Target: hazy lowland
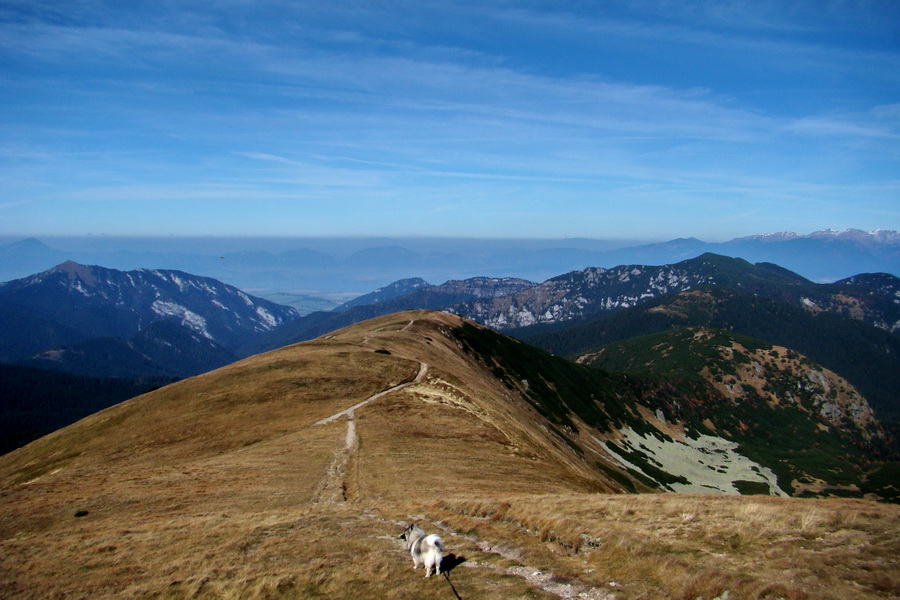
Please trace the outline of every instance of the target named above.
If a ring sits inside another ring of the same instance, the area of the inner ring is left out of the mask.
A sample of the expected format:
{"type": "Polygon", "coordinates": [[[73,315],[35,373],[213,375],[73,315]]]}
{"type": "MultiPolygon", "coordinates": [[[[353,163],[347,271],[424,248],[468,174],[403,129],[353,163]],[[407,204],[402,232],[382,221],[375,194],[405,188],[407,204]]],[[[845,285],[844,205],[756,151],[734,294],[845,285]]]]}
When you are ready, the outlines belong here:
{"type": "Polygon", "coordinates": [[[0,239],[0,281],[27,276],[68,260],[124,270],[143,268],[177,269],[198,275],[211,277],[260,295],[283,293],[324,297],[332,306],[403,278],[419,277],[433,284],[479,276],[514,277],[540,282],[565,272],[591,267],[612,267],[625,264],[665,265],[712,252],[759,262],[773,262],[815,281],[832,281],[864,272],[900,273],[900,238],[895,231],[850,231],[824,231],[801,235],[786,233],[752,236],[725,241],[708,242],[692,238],[653,241],[620,239],[609,240],[580,238],[548,239],[390,238],[234,238],[205,237],[131,238],[108,236],[17,238],[0,239]]]}

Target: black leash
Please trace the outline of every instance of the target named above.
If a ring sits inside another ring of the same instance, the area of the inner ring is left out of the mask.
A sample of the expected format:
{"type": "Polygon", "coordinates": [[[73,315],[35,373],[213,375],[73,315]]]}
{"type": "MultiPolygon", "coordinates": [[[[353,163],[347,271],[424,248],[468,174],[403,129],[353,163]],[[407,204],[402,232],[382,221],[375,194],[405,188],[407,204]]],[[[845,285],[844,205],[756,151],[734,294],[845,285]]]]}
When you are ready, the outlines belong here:
{"type": "Polygon", "coordinates": [[[441,574],[443,574],[446,580],[455,596],[457,600],[462,600],[457,591],[455,587],[451,581],[449,576],[449,572],[445,571],[441,574]]]}

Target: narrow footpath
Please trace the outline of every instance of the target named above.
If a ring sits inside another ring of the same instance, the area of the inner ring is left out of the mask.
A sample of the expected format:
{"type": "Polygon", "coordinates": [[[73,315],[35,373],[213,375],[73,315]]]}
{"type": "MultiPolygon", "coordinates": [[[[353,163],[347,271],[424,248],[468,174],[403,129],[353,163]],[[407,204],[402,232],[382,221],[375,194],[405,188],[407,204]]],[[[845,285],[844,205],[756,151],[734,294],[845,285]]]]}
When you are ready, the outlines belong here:
{"type": "Polygon", "coordinates": [[[419,371],[414,379],[397,385],[377,393],[349,408],[330,416],[321,419],[312,425],[323,425],[344,416],[352,417],[354,411],[371,402],[386,395],[423,381],[428,371],[428,365],[425,363],[420,363],[419,371]]]}
{"type": "Polygon", "coordinates": [[[324,481],[312,500],[314,504],[324,503],[333,504],[346,502],[346,484],[347,466],[356,449],[358,440],[356,430],[355,411],[369,403],[384,396],[423,381],[427,374],[429,366],[425,363],[421,363],[418,372],[414,379],[396,385],[374,394],[349,408],[315,422],[314,426],[324,425],[344,416],[348,418],[348,424],[343,447],[336,451],[334,457],[325,474],[324,481]]]}

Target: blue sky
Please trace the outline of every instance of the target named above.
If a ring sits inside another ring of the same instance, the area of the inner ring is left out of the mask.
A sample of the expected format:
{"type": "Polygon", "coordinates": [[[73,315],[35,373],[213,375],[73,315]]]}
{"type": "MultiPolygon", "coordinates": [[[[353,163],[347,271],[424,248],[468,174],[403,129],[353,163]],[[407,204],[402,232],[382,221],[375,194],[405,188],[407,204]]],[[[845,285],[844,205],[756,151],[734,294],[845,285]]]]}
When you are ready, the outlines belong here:
{"type": "Polygon", "coordinates": [[[2,0],[0,4],[0,235],[360,235],[667,239],[692,235],[712,242],[742,235],[787,230],[805,234],[821,228],[900,229],[900,3],[893,0],[821,1],[636,0],[619,2],[557,1],[352,1],[208,0],[204,1],[2,0]]]}

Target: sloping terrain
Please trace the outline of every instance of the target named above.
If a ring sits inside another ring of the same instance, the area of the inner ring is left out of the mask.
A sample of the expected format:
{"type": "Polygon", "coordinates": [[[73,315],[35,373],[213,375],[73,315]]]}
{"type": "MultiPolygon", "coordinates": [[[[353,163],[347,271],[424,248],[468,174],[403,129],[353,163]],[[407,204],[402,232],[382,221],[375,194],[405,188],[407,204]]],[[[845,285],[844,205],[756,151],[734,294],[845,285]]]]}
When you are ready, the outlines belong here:
{"type": "MultiPolygon", "coordinates": [[[[730,502],[692,496],[649,495],[644,498],[608,493],[653,490],[654,480],[622,465],[620,451],[606,451],[632,431],[672,440],[685,439],[683,426],[654,417],[662,399],[685,398],[684,391],[572,364],[448,314],[417,311],[386,316],[184,380],[100,412],[0,458],[0,595],[5,597],[178,598],[438,597],[489,598],[710,598],[729,592],[731,598],[890,597],[897,592],[899,509],[862,500],[803,501],[775,498],[730,502]],[[397,537],[411,519],[444,536],[450,577],[427,580],[412,567],[397,537]],[[653,404],[641,406],[638,393],[651,392],[653,404]]],[[[763,465],[746,474],[763,482],[763,465]]]]}
{"type": "Polygon", "coordinates": [[[457,313],[497,329],[510,330],[521,327],[577,320],[634,306],[659,297],[705,286],[715,286],[742,290],[768,296],[794,295],[797,288],[814,288],[814,284],[796,274],[775,265],[766,263],[753,265],[743,260],[708,253],[671,265],[656,266],[636,265],[621,265],[610,269],[600,268],[588,268],[555,277],[541,284],[514,294],[492,299],[472,301],[453,309],[457,313]]]}
{"type": "MultiPolygon", "coordinates": [[[[849,446],[879,447],[887,435],[863,396],[847,381],[794,351],[730,332],[705,328],[685,328],[636,338],[608,345],[579,357],[577,362],[619,371],[665,375],[689,388],[703,389],[702,401],[686,407],[670,407],[668,412],[684,423],[692,423],[694,429],[703,430],[702,421],[730,429],[728,439],[738,442],[743,453],[773,467],[781,482],[780,487],[797,493],[825,491],[817,475],[821,474],[837,483],[840,478],[834,476],[849,466],[842,460],[835,460],[839,453],[822,452],[821,445],[831,443],[832,439],[818,436],[817,431],[829,429],[850,441],[849,446]],[[795,411],[790,417],[784,410],[789,406],[795,411]],[[730,415],[709,416],[726,410],[730,415]]],[[[674,473],[692,461],[685,460],[682,452],[664,470],[674,473]]],[[[900,497],[899,485],[877,490],[882,496],[900,497]]],[[[872,481],[881,481],[878,472],[884,465],[872,465],[872,481]]],[[[838,484],[826,492],[839,494],[844,492],[838,484]]],[[[694,446],[703,438],[699,436],[690,443],[694,446]]],[[[655,454],[665,457],[661,447],[655,454]]]]}
{"type": "MultiPolygon", "coordinates": [[[[71,345],[97,338],[130,339],[157,321],[170,321],[198,337],[198,354],[209,353],[209,346],[214,345],[230,352],[249,338],[299,317],[294,309],[250,296],[238,289],[215,280],[178,271],[142,269],[126,272],[95,266],[86,266],[69,261],[49,270],[29,277],[0,284],[0,310],[14,312],[17,320],[0,330],[0,360],[7,362],[28,359],[39,352],[57,349],[63,344],[71,345]]],[[[144,358],[150,363],[155,362],[152,354],[144,358]]],[[[90,350],[82,347],[81,355],[90,350]]],[[[145,374],[156,374],[152,368],[145,374]]],[[[163,360],[171,360],[171,356],[165,355],[163,360]]]]}
{"type": "Polygon", "coordinates": [[[707,253],[698,257],[663,266],[623,265],[612,268],[589,268],[560,275],[539,284],[517,279],[479,277],[432,286],[419,279],[402,280],[354,300],[333,312],[313,313],[262,334],[241,347],[240,356],[247,356],[316,337],[334,329],[393,312],[414,309],[446,310],[503,331],[529,336],[538,331],[572,326],[654,302],[677,293],[704,288],[714,288],[762,298],[787,310],[801,310],[812,315],[822,314],[860,322],[894,333],[900,328],[900,278],[884,273],[858,275],[832,284],[816,284],[775,264],[765,263],[752,264],[744,260],[707,253]]]}
{"type": "Polygon", "coordinates": [[[900,278],[885,273],[863,274],[830,284],[816,284],[780,266],[770,263],[752,264],[742,259],[706,253],[698,257],[663,266],[623,265],[610,269],[590,268],[565,274],[511,295],[468,302],[451,308],[453,312],[500,330],[510,331],[518,328],[582,321],[623,309],[638,306],[665,296],[696,289],[713,287],[761,297],[814,313],[828,313],[863,322],[891,332],[900,330],[900,278]]]}
{"type": "Polygon", "coordinates": [[[669,296],[589,321],[548,331],[538,328],[515,332],[525,341],[564,356],[576,356],[610,343],[681,327],[707,327],[728,330],[796,351],[847,379],[866,398],[883,422],[900,421],[900,399],[897,394],[900,384],[900,337],[882,329],[832,312],[818,311],[739,291],[717,288],[705,288],[669,296]]]}
{"type": "Polygon", "coordinates": [[[109,337],[91,338],[74,344],[58,346],[17,362],[16,364],[94,377],[123,378],[138,378],[148,376],[179,378],[191,376],[234,362],[237,358],[232,352],[205,336],[172,320],[162,319],[151,323],[127,338],[109,337]]]}
{"type": "Polygon", "coordinates": [[[0,455],[4,454],[100,410],[173,382],[173,378],[95,378],[33,368],[25,366],[0,364],[0,379],[3,383],[3,409],[0,413],[0,455]]]}
{"type": "Polygon", "coordinates": [[[862,273],[822,287],[824,292],[815,299],[800,298],[806,308],[813,312],[827,311],[837,313],[895,333],[900,332],[900,277],[884,273],[862,273]]]}
{"type": "Polygon", "coordinates": [[[434,287],[423,279],[417,277],[396,281],[388,285],[377,289],[370,293],[359,296],[348,301],[335,308],[333,312],[342,312],[355,307],[381,303],[387,301],[400,297],[405,296],[417,290],[434,287]]]}
{"type": "Polygon", "coordinates": [[[380,316],[407,310],[441,310],[472,300],[506,296],[534,286],[532,282],[515,278],[499,278],[475,277],[467,280],[451,280],[439,285],[431,285],[420,279],[399,281],[352,301],[330,312],[317,312],[285,324],[251,339],[239,349],[239,355],[244,357],[314,338],[340,328],[380,316]]]}
{"type": "Polygon", "coordinates": [[[254,297],[218,281],[172,270],[141,270],[125,272],[68,261],[42,273],[0,284],[0,361],[39,370],[4,369],[0,374],[0,387],[8,391],[6,401],[0,404],[0,451],[4,452],[41,434],[65,425],[93,411],[125,399],[152,386],[141,380],[148,377],[168,381],[212,370],[237,360],[236,347],[250,337],[299,316],[296,310],[254,297]],[[65,382],[67,407],[60,406],[60,382],[65,382]],[[46,390],[53,390],[52,408],[47,408],[46,390]],[[74,376],[61,377],[49,372],[56,371],[74,376]]]}

